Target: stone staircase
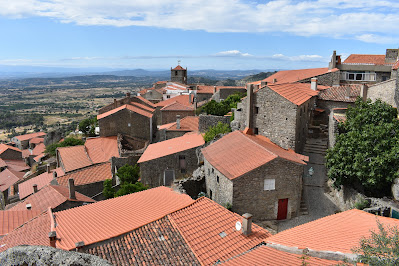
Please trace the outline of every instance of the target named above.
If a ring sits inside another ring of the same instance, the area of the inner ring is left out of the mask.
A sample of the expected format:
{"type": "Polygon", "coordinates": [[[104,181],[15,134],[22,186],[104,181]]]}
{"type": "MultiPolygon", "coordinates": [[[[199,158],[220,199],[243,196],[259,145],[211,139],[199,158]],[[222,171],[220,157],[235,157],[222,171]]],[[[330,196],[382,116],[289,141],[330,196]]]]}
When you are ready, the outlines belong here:
{"type": "Polygon", "coordinates": [[[306,153],[314,153],[322,155],[324,157],[326,153],[326,151],[328,147],[328,139],[326,138],[320,138],[316,139],[307,139],[303,152],[306,153]]]}
{"type": "Polygon", "coordinates": [[[307,215],[309,214],[307,206],[304,198],[302,194],[300,205],[300,215],[307,215]]]}

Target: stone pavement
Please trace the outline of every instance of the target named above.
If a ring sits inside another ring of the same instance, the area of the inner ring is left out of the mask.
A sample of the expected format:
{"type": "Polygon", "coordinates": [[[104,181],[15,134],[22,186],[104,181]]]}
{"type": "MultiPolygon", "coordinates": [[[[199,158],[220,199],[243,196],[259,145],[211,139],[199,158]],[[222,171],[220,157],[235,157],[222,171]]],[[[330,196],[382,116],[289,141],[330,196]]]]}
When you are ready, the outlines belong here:
{"type": "Polygon", "coordinates": [[[339,210],[334,203],[328,199],[324,193],[327,179],[326,169],[324,164],[325,162],[325,152],[327,148],[327,139],[309,139],[306,144],[303,154],[309,156],[309,162],[306,167],[305,165],[303,181],[303,198],[308,210],[308,215],[300,215],[292,219],[278,222],[278,232],[324,217],[335,213],[339,210]],[[312,167],[314,171],[313,176],[309,176],[309,168],[312,167]]]}

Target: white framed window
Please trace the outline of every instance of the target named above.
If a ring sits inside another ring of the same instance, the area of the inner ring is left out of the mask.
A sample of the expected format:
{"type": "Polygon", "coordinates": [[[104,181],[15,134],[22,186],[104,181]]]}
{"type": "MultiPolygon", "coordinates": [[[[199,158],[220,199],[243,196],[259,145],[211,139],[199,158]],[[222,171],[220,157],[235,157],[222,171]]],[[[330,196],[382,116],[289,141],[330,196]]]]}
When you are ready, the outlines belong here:
{"type": "Polygon", "coordinates": [[[267,190],[275,190],[275,179],[264,179],[264,188],[265,192],[267,190]]]}

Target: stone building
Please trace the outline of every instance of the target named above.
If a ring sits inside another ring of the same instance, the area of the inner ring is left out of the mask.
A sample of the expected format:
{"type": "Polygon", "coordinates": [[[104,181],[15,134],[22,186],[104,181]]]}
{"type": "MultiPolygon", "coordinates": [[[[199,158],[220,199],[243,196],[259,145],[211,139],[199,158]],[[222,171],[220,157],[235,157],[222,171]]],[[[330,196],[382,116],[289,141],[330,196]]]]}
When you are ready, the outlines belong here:
{"type": "Polygon", "coordinates": [[[300,153],[305,144],[308,131],[309,122],[315,105],[316,97],[319,93],[319,89],[323,89],[327,87],[317,85],[317,81],[315,78],[311,84],[307,83],[268,84],[262,83],[263,87],[253,93],[254,85],[247,84],[247,97],[242,100],[238,105],[234,113],[235,118],[231,128],[242,130],[249,127],[256,134],[265,136],[276,144],[285,149],[292,149],[300,153]]]}
{"type": "Polygon", "coordinates": [[[269,219],[289,219],[298,215],[301,198],[303,169],[308,157],[296,153],[292,150],[286,150],[272,143],[268,138],[258,135],[249,135],[239,131],[234,131],[203,149],[204,162],[207,193],[211,199],[224,206],[231,205],[234,212],[241,213],[249,212],[258,220],[269,219]]]}
{"type": "Polygon", "coordinates": [[[187,68],[184,69],[184,68],[179,65],[172,69],[171,67],[171,81],[174,82],[178,82],[183,84],[187,84],[187,68]]]}
{"type": "Polygon", "coordinates": [[[217,91],[213,94],[212,99],[218,102],[220,102],[224,100],[229,96],[236,93],[244,93],[246,92],[246,88],[243,86],[218,86],[217,89],[217,91]]]}
{"type": "Polygon", "coordinates": [[[378,83],[374,85],[369,87],[367,93],[367,98],[373,100],[371,101],[375,101],[378,99],[380,99],[385,102],[396,108],[399,106],[399,94],[398,96],[399,90],[399,78],[397,69],[399,65],[399,63],[397,63],[392,69],[392,78],[386,81],[378,83]]]}
{"type": "Polygon", "coordinates": [[[143,106],[149,108],[155,108],[155,105],[151,102],[144,98],[140,96],[136,96],[132,97],[130,93],[126,93],[126,97],[118,100],[114,98],[114,102],[105,106],[100,109],[99,110],[99,114],[102,114],[115,109],[119,107],[123,106],[127,104],[133,104],[135,103],[143,106]]]}
{"type": "Polygon", "coordinates": [[[161,117],[161,123],[162,125],[171,123],[175,121],[176,121],[178,115],[181,119],[182,118],[189,116],[193,116],[195,115],[195,111],[194,107],[185,105],[178,102],[174,102],[160,109],[161,117]]]}
{"type": "Polygon", "coordinates": [[[34,132],[36,133],[27,134],[13,137],[10,142],[14,142],[16,146],[17,147],[21,150],[28,149],[30,140],[36,138],[44,138],[46,135],[46,133],[42,132],[34,132]]]}
{"type": "Polygon", "coordinates": [[[190,133],[183,136],[167,140],[149,145],[141,157],[138,162],[140,166],[141,182],[152,187],[163,186],[171,186],[175,179],[179,179],[191,174],[198,166],[198,161],[196,153],[197,148],[205,144],[202,135],[194,133],[190,133]]]}
{"type": "Polygon", "coordinates": [[[0,144],[0,159],[5,160],[22,160],[22,151],[19,149],[15,147],[4,144],[0,144]]]}
{"type": "Polygon", "coordinates": [[[190,132],[198,132],[199,130],[199,117],[197,116],[187,116],[181,119],[179,115],[177,115],[176,120],[176,122],[173,122],[168,124],[162,125],[158,127],[157,135],[157,139],[158,141],[162,141],[178,137],[180,137],[190,132]]]}

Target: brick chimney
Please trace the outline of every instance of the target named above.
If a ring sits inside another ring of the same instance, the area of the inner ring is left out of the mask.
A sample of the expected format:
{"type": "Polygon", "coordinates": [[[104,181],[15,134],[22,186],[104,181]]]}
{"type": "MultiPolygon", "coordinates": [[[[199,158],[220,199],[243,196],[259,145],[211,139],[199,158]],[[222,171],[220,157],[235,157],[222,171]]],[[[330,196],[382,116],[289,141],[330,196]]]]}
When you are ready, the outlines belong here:
{"type": "Polygon", "coordinates": [[[131,95],[130,92],[127,92],[126,94],[126,98],[130,99],[131,95]]]}
{"type": "Polygon", "coordinates": [[[113,103],[115,109],[116,107],[117,109],[117,99],[114,99],[114,105],[113,103]]]}
{"type": "Polygon", "coordinates": [[[50,168],[50,164],[47,164],[47,173],[50,173],[51,172],[50,168]]]}
{"type": "Polygon", "coordinates": [[[254,121],[253,112],[253,100],[254,102],[253,96],[254,98],[253,93],[254,85],[252,84],[247,84],[247,115],[246,119],[247,125],[245,131],[244,129],[244,133],[249,134],[253,134],[253,119],[254,121]]]}
{"type": "Polygon", "coordinates": [[[313,91],[317,91],[317,83],[318,79],[316,78],[311,78],[311,88],[313,91]]]}
{"type": "Polygon", "coordinates": [[[69,194],[69,198],[72,199],[76,199],[76,195],[75,190],[74,182],[73,178],[69,178],[68,180],[69,194]]]}
{"type": "Polygon", "coordinates": [[[56,231],[51,231],[49,234],[49,238],[50,246],[54,248],[56,248],[56,242],[57,238],[56,235],[56,231]]]}
{"type": "Polygon", "coordinates": [[[215,85],[213,88],[213,94],[215,94],[217,90],[217,87],[215,85]]]}
{"type": "Polygon", "coordinates": [[[262,88],[266,86],[267,84],[267,82],[265,81],[261,81],[261,86],[260,87],[262,88]]]}
{"type": "Polygon", "coordinates": [[[277,82],[277,80],[278,79],[274,78],[272,84],[273,82],[273,84],[277,82]]]}
{"type": "Polygon", "coordinates": [[[36,193],[37,193],[38,189],[38,188],[37,184],[33,184],[33,192],[36,193]]]}
{"type": "Polygon", "coordinates": [[[244,235],[247,236],[251,234],[252,232],[252,215],[248,213],[246,213],[242,216],[243,218],[243,225],[242,230],[244,235]]]}
{"type": "Polygon", "coordinates": [[[180,129],[180,115],[176,115],[176,128],[179,129],[180,129]]]}
{"type": "Polygon", "coordinates": [[[367,101],[368,85],[366,84],[362,84],[361,87],[360,93],[360,97],[361,97],[363,101],[367,101]]]}

